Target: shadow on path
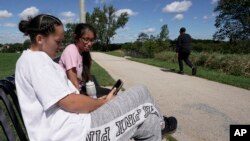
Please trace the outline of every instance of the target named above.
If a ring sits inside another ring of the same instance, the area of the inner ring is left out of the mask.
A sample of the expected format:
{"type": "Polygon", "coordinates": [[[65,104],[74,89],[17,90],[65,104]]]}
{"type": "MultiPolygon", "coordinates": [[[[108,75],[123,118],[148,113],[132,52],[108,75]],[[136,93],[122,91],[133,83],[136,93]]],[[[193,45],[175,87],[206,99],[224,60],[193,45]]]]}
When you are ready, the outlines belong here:
{"type": "Polygon", "coordinates": [[[177,73],[177,72],[174,68],[170,69],[165,68],[161,68],[161,71],[168,72],[172,72],[177,73]]]}

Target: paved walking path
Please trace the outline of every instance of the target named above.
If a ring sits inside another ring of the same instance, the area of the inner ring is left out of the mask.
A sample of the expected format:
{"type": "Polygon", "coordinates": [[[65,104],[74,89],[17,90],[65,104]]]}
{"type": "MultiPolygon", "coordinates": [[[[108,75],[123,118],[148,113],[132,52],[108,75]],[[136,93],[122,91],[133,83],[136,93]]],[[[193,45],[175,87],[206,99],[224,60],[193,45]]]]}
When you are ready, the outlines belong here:
{"type": "Polygon", "coordinates": [[[172,135],[179,141],[229,141],[229,124],[250,124],[250,91],[243,89],[223,84],[192,76],[184,75],[168,72],[163,72],[160,68],[132,61],[122,58],[96,52],[92,54],[93,59],[100,65],[115,79],[121,78],[124,82],[124,88],[128,88],[137,84],[143,84],[147,86],[151,92],[153,96],[158,102],[163,113],[169,116],[174,115],[178,120],[178,127],[176,133],[172,135]]]}

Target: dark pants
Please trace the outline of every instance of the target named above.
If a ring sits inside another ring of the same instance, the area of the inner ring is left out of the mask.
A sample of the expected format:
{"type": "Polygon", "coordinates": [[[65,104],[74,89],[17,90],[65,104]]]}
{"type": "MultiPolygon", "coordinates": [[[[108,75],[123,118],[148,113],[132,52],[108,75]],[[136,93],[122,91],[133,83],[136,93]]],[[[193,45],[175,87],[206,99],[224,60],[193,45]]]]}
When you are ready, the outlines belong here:
{"type": "Polygon", "coordinates": [[[178,58],[179,66],[180,71],[183,71],[183,59],[185,63],[191,68],[193,67],[193,65],[189,59],[189,57],[190,53],[183,52],[179,52],[178,54],[178,58]]]}

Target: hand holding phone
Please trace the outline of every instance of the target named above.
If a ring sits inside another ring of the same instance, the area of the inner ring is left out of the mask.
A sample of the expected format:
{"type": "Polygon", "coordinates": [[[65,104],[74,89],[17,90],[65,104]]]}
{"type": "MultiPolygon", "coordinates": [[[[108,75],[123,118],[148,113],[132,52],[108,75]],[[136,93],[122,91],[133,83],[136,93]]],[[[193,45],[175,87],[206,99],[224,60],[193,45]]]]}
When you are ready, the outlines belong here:
{"type": "Polygon", "coordinates": [[[117,94],[122,87],[123,85],[123,81],[119,79],[118,79],[114,86],[112,87],[113,88],[111,89],[116,88],[115,93],[114,91],[114,95],[118,95],[117,94]]]}

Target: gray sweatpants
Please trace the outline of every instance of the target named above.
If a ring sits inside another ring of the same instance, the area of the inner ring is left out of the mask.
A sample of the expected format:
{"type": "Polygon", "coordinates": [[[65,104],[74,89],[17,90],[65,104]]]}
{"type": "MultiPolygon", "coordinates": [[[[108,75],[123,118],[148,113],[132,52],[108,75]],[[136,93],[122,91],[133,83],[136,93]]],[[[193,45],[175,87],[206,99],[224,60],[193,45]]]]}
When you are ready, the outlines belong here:
{"type": "Polygon", "coordinates": [[[161,141],[161,130],[162,116],[159,111],[159,109],[156,105],[155,101],[151,96],[148,90],[145,86],[136,86],[138,87],[133,87],[129,89],[123,93],[119,94],[113,99],[96,110],[91,113],[91,128],[87,136],[86,141],[127,141],[132,138],[135,140],[148,141],[161,141]]]}

